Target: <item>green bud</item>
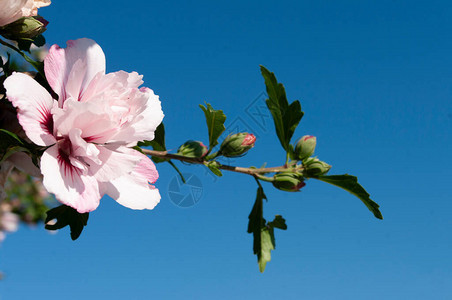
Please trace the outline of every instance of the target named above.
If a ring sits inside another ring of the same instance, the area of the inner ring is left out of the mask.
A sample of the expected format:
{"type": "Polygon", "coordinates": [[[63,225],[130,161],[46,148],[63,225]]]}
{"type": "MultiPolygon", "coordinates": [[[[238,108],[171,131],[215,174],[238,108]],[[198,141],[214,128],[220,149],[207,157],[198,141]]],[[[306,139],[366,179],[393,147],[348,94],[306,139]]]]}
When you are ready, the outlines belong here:
{"type": "Polygon", "coordinates": [[[274,187],[280,190],[291,192],[295,192],[300,190],[301,188],[305,186],[304,177],[300,174],[288,171],[278,173],[274,175],[273,179],[274,179],[273,183],[274,187]]]}
{"type": "Polygon", "coordinates": [[[36,17],[25,17],[18,20],[14,22],[0,28],[0,34],[6,38],[11,40],[26,39],[32,39],[41,34],[45,31],[48,23],[44,18],[38,16],[36,17]]]}
{"type": "Polygon", "coordinates": [[[198,141],[189,140],[179,147],[177,154],[182,156],[194,158],[200,158],[204,157],[207,153],[208,149],[207,148],[202,142],[198,141]]]}
{"type": "Polygon", "coordinates": [[[294,153],[297,160],[303,160],[313,155],[316,145],[316,138],[315,136],[305,135],[296,144],[294,153]]]}
{"type": "Polygon", "coordinates": [[[310,157],[303,162],[304,169],[306,174],[308,178],[309,177],[317,176],[326,174],[331,168],[331,165],[328,164],[313,157],[310,157]]]}
{"type": "Polygon", "coordinates": [[[237,157],[243,155],[250,149],[254,146],[256,139],[255,135],[245,132],[239,133],[230,135],[224,140],[220,147],[219,154],[228,157],[237,157]]]}

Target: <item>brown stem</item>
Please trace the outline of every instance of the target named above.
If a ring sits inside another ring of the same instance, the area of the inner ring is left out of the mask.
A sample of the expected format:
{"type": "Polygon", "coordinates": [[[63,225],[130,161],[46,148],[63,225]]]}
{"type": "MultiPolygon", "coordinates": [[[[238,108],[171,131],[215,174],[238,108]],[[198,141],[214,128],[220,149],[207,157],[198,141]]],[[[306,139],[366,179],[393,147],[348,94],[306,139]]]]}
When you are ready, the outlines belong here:
{"type": "MultiPolygon", "coordinates": [[[[219,164],[218,167],[220,169],[234,172],[246,174],[254,176],[258,174],[272,173],[286,171],[289,169],[284,166],[264,168],[248,168],[219,164]]],[[[171,154],[166,151],[159,151],[144,149],[142,149],[142,152],[147,155],[167,159],[173,159],[177,160],[191,163],[196,164],[203,164],[206,162],[201,159],[187,157],[175,154],[171,154]]]]}

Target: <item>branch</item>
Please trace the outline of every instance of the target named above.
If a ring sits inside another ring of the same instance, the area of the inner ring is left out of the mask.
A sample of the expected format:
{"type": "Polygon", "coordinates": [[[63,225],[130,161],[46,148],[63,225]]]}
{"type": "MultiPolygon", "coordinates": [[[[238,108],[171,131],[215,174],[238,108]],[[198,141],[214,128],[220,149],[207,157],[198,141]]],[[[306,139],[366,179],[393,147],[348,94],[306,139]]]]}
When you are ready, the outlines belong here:
{"type": "MultiPolygon", "coordinates": [[[[272,173],[287,171],[289,168],[286,166],[273,167],[265,168],[248,168],[235,166],[225,165],[219,163],[218,168],[223,170],[256,176],[259,174],[272,173]]],[[[145,149],[141,149],[144,154],[165,159],[173,159],[185,162],[196,164],[200,164],[204,165],[206,161],[202,159],[198,158],[192,158],[179,155],[175,154],[168,153],[168,151],[158,151],[145,149]]]]}

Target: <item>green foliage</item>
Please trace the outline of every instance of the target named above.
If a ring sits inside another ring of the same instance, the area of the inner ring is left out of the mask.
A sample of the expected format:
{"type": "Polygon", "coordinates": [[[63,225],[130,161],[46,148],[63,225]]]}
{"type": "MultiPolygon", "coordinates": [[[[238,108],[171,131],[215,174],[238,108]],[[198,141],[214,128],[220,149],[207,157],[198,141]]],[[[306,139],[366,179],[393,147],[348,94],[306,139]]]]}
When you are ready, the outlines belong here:
{"type": "Polygon", "coordinates": [[[274,220],[267,223],[263,216],[263,199],[267,199],[261,186],[259,186],[257,191],[256,200],[249,216],[248,228],[247,232],[253,234],[253,252],[257,255],[259,268],[260,272],[264,272],[266,265],[271,259],[271,250],[274,250],[276,245],[275,241],[274,228],[286,230],[287,226],[283,217],[279,215],[276,215],[274,220]]]}
{"type": "Polygon", "coordinates": [[[15,134],[6,130],[2,129],[0,129],[0,162],[4,161],[6,159],[11,155],[16,152],[20,152],[22,151],[29,152],[28,148],[28,144],[20,138],[15,134]]]}
{"type": "Polygon", "coordinates": [[[253,234],[253,250],[254,254],[258,256],[258,263],[261,259],[262,248],[261,237],[261,233],[262,229],[265,225],[265,221],[263,217],[263,199],[267,199],[262,187],[258,187],[257,192],[256,199],[250,214],[248,217],[249,220],[247,232],[253,234]]]}
{"type": "Polygon", "coordinates": [[[283,84],[278,83],[274,73],[268,71],[265,67],[261,66],[261,73],[264,78],[267,92],[269,98],[266,101],[267,106],[271,113],[274,121],[276,132],[282,146],[291,157],[293,157],[293,147],[290,142],[294,132],[304,114],[301,109],[300,101],[296,100],[289,105],[283,84]]]}
{"type": "Polygon", "coordinates": [[[57,219],[56,223],[52,225],[48,224],[45,225],[45,228],[49,230],[58,230],[68,225],[69,225],[71,238],[72,240],[76,240],[80,235],[84,227],[87,223],[89,217],[89,213],[78,213],[75,209],[65,205],[61,205],[48,211],[47,216],[45,223],[47,223],[52,220],[57,219]]]}
{"type": "Polygon", "coordinates": [[[22,221],[28,224],[35,224],[41,222],[43,222],[46,216],[46,211],[55,205],[56,200],[47,193],[39,180],[17,170],[13,170],[7,180],[5,186],[6,197],[3,201],[11,206],[13,212],[18,215],[22,221]]]}
{"type": "Polygon", "coordinates": [[[359,198],[374,215],[377,219],[384,219],[379,209],[379,205],[371,199],[369,194],[358,182],[357,177],[347,174],[342,175],[335,175],[311,177],[341,188],[345,190],[359,198]]]}
{"type": "Polygon", "coordinates": [[[241,133],[232,134],[228,135],[223,141],[220,147],[219,153],[217,154],[227,157],[240,157],[246,154],[250,149],[254,147],[256,139],[254,135],[247,132],[239,132],[241,133]]]}
{"type": "Polygon", "coordinates": [[[226,117],[222,110],[214,110],[210,104],[206,102],[206,107],[200,104],[199,106],[204,112],[208,129],[209,143],[209,150],[207,154],[209,154],[212,150],[218,143],[218,139],[225,130],[224,122],[225,124],[226,117]]]}
{"type": "Polygon", "coordinates": [[[201,142],[200,141],[188,140],[178,148],[177,153],[177,155],[179,155],[191,158],[196,158],[200,159],[205,156],[208,150],[206,146],[201,142]]]}
{"type": "MultiPolygon", "coordinates": [[[[152,147],[154,149],[152,150],[161,151],[166,151],[165,134],[165,130],[163,122],[156,128],[156,129],[153,141],[146,141],[140,142],[136,145],[139,147],[152,147]]],[[[180,176],[183,182],[185,183],[185,179],[180,171],[177,167],[171,160],[153,156],[151,158],[155,163],[168,162],[176,171],[180,176]]],[[[136,150],[141,151],[141,149],[140,148],[136,148],[136,150]]]]}
{"type": "MultiPolygon", "coordinates": [[[[166,151],[165,138],[165,130],[163,122],[156,128],[154,139],[151,141],[147,141],[139,142],[138,145],[140,147],[149,147],[149,146],[153,148],[153,150],[160,151],[166,151]]],[[[156,163],[160,163],[168,160],[162,158],[156,157],[152,157],[152,160],[156,163]]]]}
{"type": "Polygon", "coordinates": [[[214,161],[209,161],[211,162],[206,162],[205,164],[215,175],[220,177],[223,176],[223,175],[220,169],[219,170],[219,166],[218,162],[214,161]]]}
{"type": "Polygon", "coordinates": [[[274,220],[273,221],[268,223],[268,225],[273,227],[276,228],[284,230],[288,229],[287,228],[287,224],[286,226],[285,219],[280,215],[276,215],[274,220]]]}

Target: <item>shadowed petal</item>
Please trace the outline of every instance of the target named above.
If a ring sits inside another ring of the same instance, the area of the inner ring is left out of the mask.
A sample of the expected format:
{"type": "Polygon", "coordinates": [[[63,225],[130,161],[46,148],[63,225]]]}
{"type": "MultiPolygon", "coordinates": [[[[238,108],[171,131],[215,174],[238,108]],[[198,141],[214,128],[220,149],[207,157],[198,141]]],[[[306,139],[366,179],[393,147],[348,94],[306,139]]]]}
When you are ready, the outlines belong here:
{"type": "Polygon", "coordinates": [[[42,177],[41,174],[40,170],[34,165],[30,156],[23,152],[17,152],[13,154],[8,158],[8,161],[12,162],[16,168],[23,172],[27,173],[32,176],[37,177],[42,177]]]}

